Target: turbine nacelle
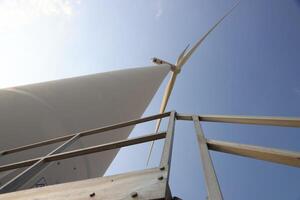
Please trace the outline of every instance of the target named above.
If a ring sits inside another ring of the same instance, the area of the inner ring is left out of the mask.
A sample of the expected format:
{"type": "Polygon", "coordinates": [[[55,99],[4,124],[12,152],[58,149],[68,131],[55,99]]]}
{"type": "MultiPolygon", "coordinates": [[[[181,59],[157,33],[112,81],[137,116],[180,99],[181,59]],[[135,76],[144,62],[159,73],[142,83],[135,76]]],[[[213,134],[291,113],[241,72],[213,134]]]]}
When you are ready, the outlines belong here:
{"type": "Polygon", "coordinates": [[[152,57],[152,62],[158,65],[165,64],[170,65],[171,69],[172,72],[177,71],[177,67],[174,65],[168,62],[158,58],[154,57],[153,59],[152,57]]]}

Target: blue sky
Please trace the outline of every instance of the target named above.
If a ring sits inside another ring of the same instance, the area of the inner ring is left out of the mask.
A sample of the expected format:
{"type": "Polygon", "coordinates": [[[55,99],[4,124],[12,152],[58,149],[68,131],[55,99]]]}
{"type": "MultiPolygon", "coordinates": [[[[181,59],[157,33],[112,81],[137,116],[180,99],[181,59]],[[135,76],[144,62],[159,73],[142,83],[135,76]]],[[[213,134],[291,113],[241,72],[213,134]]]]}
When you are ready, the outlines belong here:
{"type": "MultiPolygon", "coordinates": [[[[193,43],[203,34],[229,9],[234,5],[235,1],[225,0],[180,1],[176,0],[131,1],[61,0],[54,1],[46,0],[42,3],[38,1],[2,0],[0,4],[0,87],[6,87],[125,68],[150,65],[150,58],[156,56],[174,62],[187,43],[193,43]]],[[[300,44],[300,2],[296,0],[242,0],[237,8],[206,40],[185,66],[178,78],[167,109],[185,113],[287,116],[300,117],[300,85],[300,58],[299,54],[300,44]]],[[[231,200],[250,199],[300,200],[300,169],[226,154],[211,152],[224,197],[231,200]]],[[[204,199],[206,195],[196,140],[192,123],[186,122],[178,122],[176,128],[175,144],[171,176],[171,187],[174,194],[185,199],[204,199]]],[[[300,140],[299,129],[289,128],[203,123],[205,135],[210,138],[300,151],[300,140]]],[[[144,168],[149,143],[123,149],[114,161],[107,174],[144,168]]],[[[154,114],[158,112],[167,78],[144,115],[154,114]]],[[[150,123],[136,127],[131,136],[152,132],[155,124],[150,123]]],[[[150,166],[155,166],[159,161],[161,149],[161,142],[157,142],[150,166]]]]}

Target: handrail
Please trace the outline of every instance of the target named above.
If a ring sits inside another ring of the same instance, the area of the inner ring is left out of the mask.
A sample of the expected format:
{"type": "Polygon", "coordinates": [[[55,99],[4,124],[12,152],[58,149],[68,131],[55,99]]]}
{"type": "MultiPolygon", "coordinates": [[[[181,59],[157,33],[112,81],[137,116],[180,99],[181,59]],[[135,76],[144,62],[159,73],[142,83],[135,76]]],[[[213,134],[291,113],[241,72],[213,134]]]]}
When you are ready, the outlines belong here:
{"type": "Polygon", "coordinates": [[[226,141],[212,140],[208,139],[207,141],[207,145],[210,150],[226,153],[257,159],[291,166],[296,167],[300,167],[300,152],[296,152],[278,149],[276,148],[270,148],[252,145],[243,144],[239,143],[225,142],[226,141]]]}
{"type": "MultiPolygon", "coordinates": [[[[55,161],[69,158],[98,152],[109,150],[123,147],[146,142],[154,140],[158,140],[164,138],[165,138],[166,132],[161,132],[157,134],[152,134],[144,135],[140,137],[130,138],[132,139],[121,140],[114,142],[104,144],[100,145],[96,145],[91,147],[83,148],[65,152],[61,153],[54,154],[46,157],[44,161],[47,162],[55,161]]],[[[30,159],[23,161],[17,162],[10,164],[0,166],[0,172],[19,168],[29,166],[33,164],[43,158],[44,157],[37,157],[39,158],[30,159]]]]}
{"type": "MultiPolygon", "coordinates": [[[[198,115],[200,121],[211,122],[232,123],[244,124],[263,125],[279,126],[296,127],[300,127],[300,118],[284,117],[280,117],[260,116],[248,116],[228,115],[198,115]]],[[[180,120],[185,120],[192,121],[192,115],[181,114],[177,114],[177,119],[180,120]]]]}
{"type": "Polygon", "coordinates": [[[79,134],[81,138],[82,137],[108,131],[115,129],[121,128],[142,123],[160,118],[164,118],[170,115],[170,111],[165,113],[159,114],[146,117],[138,119],[136,119],[124,122],[99,128],[89,130],[80,132],[79,133],[71,134],[64,136],[51,139],[39,142],[33,144],[25,145],[23,146],[10,149],[4,150],[0,153],[0,155],[6,155],[22,151],[51,144],[68,140],[75,136],[77,134],[79,134]]]}
{"type": "MultiPolygon", "coordinates": [[[[296,127],[300,127],[300,118],[280,117],[256,116],[257,117],[249,116],[227,115],[199,115],[199,121],[213,122],[234,123],[244,124],[265,125],[281,126],[296,127]]],[[[128,126],[137,124],[157,119],[166,117],[170,115],[170,112],[166,112],[166,113],[154,115],[143,118],[120,123],[86,131],[80,132],[81,137],[99,133],[128,126]]],[[[0,155],[6,155],[30,149],[60,142],[65,141],[73,137],[76,133],[75,134],[71,134],[64,136],[58,137],[51,139],[19,147],[3,150],[0,155]]],[[[182,120],[187,120],[192,121],[192,115],[182,114],[177,114],[175,119],[182,120]]]]}

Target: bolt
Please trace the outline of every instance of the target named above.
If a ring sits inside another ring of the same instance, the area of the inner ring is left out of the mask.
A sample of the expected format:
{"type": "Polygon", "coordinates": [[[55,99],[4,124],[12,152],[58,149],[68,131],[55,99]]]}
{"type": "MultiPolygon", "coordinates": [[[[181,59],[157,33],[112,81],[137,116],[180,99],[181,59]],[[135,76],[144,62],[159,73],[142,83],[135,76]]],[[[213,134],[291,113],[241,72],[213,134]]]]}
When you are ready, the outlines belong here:
{"type": "Polygon", "coordinates": [[[165,167],[163,166],[161,167],[160,168],[161,171],[165,170],[165,167]]]}
{"type": "Polygon", "coordinates": [[[95,196],[95,195],[94,191],[93,193],[92,193],[88,196],[93,197],[95,196]]]}
{"type": "Polygon", "coordinates": [[[163,176],[159,176],[158,179],[159,180],[163,180],[163,176]]]}
{"type": "Polygon", "coordinates": [[[131,195],[132,198],[134,198],[138,196],[137,192],[132,192],[131,195]]]}

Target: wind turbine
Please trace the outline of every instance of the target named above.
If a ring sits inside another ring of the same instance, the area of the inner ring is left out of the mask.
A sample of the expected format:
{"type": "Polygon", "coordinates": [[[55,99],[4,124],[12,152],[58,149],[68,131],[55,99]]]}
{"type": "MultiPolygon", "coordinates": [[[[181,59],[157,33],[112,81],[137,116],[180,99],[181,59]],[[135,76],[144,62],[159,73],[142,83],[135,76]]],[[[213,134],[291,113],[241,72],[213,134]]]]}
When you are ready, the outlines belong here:
{"type": "MultiPolygon", "coordinates": [[[[218,20],[216,24],[209,29],[197,42],[188,52],[186,52],[189,46],[189,44],[178,57],[175,65],[161,59],[154,57],[152,60],[154,63],[159,65],[162,64],[167,64],[171,66],[171,76],[169,81],[164,92],[164,94],[160,108],[159,114],[160,113],[164,113],[171,93],[173,89],[177,76],[181,71],[184,65],[189,59],[199,46],[207,37],[224,19],[237,7],[240,2],[239,0],[223,17],[218,20]]],[[[149,163],[154,143],[154,141],[152,141],[149,152],[147,160],[147,166],[149,163]]],[[[155,131],[157,133],[159,129],[161,123],[161,119],[158,119],[156,124],[155,131]]]]}

